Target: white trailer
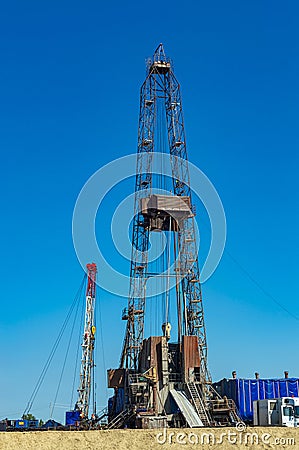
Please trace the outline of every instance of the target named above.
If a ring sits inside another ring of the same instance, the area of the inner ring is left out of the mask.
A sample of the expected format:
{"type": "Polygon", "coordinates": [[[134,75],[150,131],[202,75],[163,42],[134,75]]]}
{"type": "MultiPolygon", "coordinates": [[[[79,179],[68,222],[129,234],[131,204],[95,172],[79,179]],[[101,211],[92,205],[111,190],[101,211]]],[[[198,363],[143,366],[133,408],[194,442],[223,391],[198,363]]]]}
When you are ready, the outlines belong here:
{"type": "Polygon", "coordinates": [[[283,398],[271,399],[257,400],[253,402],[254,421],[254,425],[265,426],[281,426],[294,427],[299,426],[299,397],[281,397],[283,398]]]}
{"type": "Polygon", "coordinates": [[[299,427],[299,397],[294,397],[294,420],[295,424],[294,425],[295,427],[299,427]]]}

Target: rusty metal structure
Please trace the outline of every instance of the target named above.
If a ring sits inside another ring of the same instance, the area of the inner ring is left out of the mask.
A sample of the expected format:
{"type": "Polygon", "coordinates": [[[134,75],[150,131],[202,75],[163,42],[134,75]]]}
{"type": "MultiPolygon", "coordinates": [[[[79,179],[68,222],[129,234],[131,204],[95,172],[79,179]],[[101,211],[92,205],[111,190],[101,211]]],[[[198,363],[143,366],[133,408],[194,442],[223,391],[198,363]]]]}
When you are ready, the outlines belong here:
{"type": "Polygon", "coordinates": [[[126,322],[125,334],[119,368],[108,370],[108,387],[115,389],[114,395],[109,404],[109,427],[128,427],[151,428],[166,426],[183,426],[196,427],[235,423],[238,419],[233,401],[220,397],[213,389],[207,362],[207,344],[198,259],[197,239],[195,223],[195,208],[192,201],[180,86],[174,74],[172,62],[166,55],[161,43],[147,63],[147,75],[140,92],[140,104],[134,214],[132,229],[132,250],[128,306],[124,309],[122,317],[126,322]],[[149,285],[154,279],[164,283],[164,288],[153,296],[159,299],[163,314],[155,313],[161,319],[159,335],[145,336],[146,320],[153,320],[144,312],[151,301],[149,285]],[[154,264],[149,256],[152,235],[159,236],[164,234],[166,241],[166,255],[157,257],[159,263],[154,264]],[[158,153],[167,154],[171,169],[171,176],[165,176],[162,160],[160,174],[153,173],[153,163],[158,153]],[[172,287],[169,280],[174,280],[172,287]]]}

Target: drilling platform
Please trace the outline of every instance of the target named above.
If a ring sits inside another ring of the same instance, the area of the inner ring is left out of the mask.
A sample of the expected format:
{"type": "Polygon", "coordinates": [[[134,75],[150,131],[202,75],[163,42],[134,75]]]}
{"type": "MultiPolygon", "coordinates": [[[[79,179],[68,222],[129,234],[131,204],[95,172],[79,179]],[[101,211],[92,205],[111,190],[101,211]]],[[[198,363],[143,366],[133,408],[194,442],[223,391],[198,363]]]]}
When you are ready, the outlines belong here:
{"type": "Polygon", "coordinates": [[[123,310],[122,319],[127,321],[119,368],[108,370],[108,388],[114,388],[114,396],[108,400],[108,428],[135,428],[180,427],[197,427],[235,424],[239,420],[234,402],[226,397],[222,398],[213,388],[207,362],[207,345],[195,228],[195,208],[192,201],[180,86],[174,74],[172,61],[165,54],[164,48],[161,43],[147,63],[147,75],[140,92],[140,106],[134,212],[132,227],[132,249],[128,306],[123,310]],[[154,319],[146,315],[146,307],[152,300],[148,294],[147,283],[154,277],[164,284],[164,290],[157,294],[163,313],[159,335],[145,336],[145,321],[154,319]],[[154,264],[148,257],[152,234],[166,236],[165,253],[154,264]],[[171,167],[171,177],[164,175],[162,162],[160,174],[154,174],[152,168],[155,155],[161,152],[168,155],[171,167]],[[174,286],[170,288],[170,279],[175,280],[174,286]]]}

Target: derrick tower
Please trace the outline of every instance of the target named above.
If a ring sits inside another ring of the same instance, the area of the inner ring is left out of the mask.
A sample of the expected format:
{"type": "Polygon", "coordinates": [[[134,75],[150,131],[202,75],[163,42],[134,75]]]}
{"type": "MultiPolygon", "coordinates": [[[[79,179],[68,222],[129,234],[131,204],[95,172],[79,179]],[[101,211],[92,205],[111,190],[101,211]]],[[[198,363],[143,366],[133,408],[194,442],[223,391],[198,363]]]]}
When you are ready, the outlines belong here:
{"type": "Polygon", "coordinates": [[[93,373],[94,367],[94,357],[95,335],[96,329],[94,316],[96,292],[96,277],[97,269],[96,264],[92,263],[87,265],[87,280],[86,295],[85,312],[84,329],[82,341],[82,352],[80,376],[80,382],[78,390],[78,398],[75,409],[80,412],[81,419],[88,419],[90,396],[92,389],[92,383],[94,379],[93,373]]]}
{"type": "MultiPolygon", "coordinates": [[[[150,198],[153,187],[153,178],[151,172],[155,149],[159,151],[155,142],[155,129],[161,125],[159,113],[163,112],[158,107],[157,102],[164,102],[165,124],[167,128],[168,144],[172,173],[172,186],[173,196],[180,197],[187,203],[186,214],[180,221],[179,227],[171,226],[177,238],[177,253],[179,257],[177,271],[177,296],[179,328],[179,341],[182,335],[197,335],[201,360],[200,373],[203,381],[211,381],[207,366],[207,346],[199,268],[197,254],[193,207],[192,203],[182,104],[180,86],[174,74],[171,61],[166,55],[162,43],[156,50],[152,59],[148,61],[147,76],[141,88],[140,97],[140,107],[137,164],[135,190],[135,205],[132,244],[132,254],[130,274],[130,284],[127,325],[121,362],[121,366],[131,369],[137,369],[139,354],[144,336],[144,329],[146,294],[145,284],[148,276],[148,263],[147,258],[149,247],[149,233],[158,229],[169,230],[170,217],[174,221],[178,222],[177,212],[175,205],[171,215],[166,213],[163,221],[154,228],[155,217],[162,215],[159,210],[155,216],[154,208],[148,208],[148,213],[140,208],[141,199],[150,198]]],[[[180,201],[177,201],[178,208],[181,208],[180,201]]],[[[174,197],[171,201],[180,200],[174,197]]]]}
{"type": "Polygon", "coordinates": [[[233,405],[226,403],[213,391],[207,364],[207,345],[198,259],[197,238],[195,222],[195,208],[192,201],[180,86],[174,74],[172,62],[166,55],[161,43],[147,63],[146,79],[141,86],[134,210],[132,225],[132,246],[128,306],[123,310],[122,319],[126,321],[125,335],[121,355],[119,369],[108,369],[108,387],[115,388],[115,393],[109,404],[109,427],[131,426],[136,427],[162,426],[202,426],[230,422],[229,416],[235,418],[233,405]],[[147,332],[146,322],[153,320],[146,309],[152,301],[150,287],[154,279],[165,285],[152,296],[158,298],[162,313],[160,327],[162,331],[160,337],[147,332]],[[158,241],[162,235],[166,236],[166,256],[157,256],[158,264],[149,257],[154,234],[158,241]],[[219,414],[212,404],[217,396],[222,409],[219,414]],[[165,170],[165,157],[171,168],[166,176],[165,170]],[[172,326],[176,337],[171,336],[172,326]]]}

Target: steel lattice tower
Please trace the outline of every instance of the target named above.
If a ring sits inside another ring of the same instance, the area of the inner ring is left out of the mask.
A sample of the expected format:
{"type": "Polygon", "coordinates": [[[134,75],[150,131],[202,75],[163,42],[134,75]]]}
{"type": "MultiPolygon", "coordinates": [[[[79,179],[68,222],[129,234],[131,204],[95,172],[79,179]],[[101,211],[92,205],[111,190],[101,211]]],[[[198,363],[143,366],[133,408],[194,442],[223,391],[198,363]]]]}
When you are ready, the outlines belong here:
{"type": "Polygon", "coordinates": [[[97,269],[96,264],[93,263],[86,266],[88,272],[87,277],[86,300],[84,329],[82,343],[82,354],[80,376],[80,385],[78,391],[78,398],[76,407],[81,413],[82,418],[88,418],[90,395],[92,387],[92,381],[94,365],[94,358],[95,330],[96,332],[94,317],[96,290],[96,277],[97,269]]]}
{"type": "MultiPolygon", "coordinates": [[[[192,209],[190,182],[180,86],[174,74],[171,60],[166,57],[162,43],[147,64],[147,75],[140,92],[140,105],[138,139],[137,163],[135,187],[135,212],[133,221],[131,266],[130,271],[130,285],[128,303],[128,308],[122,317],[127,320],[126,330],[121,359],[120,367],[135,370],[138,366],[138,358],[144,336],[144,328],[146,293],[146,282],[148,278],[148,257],[150,226],[147,218],[140,209],[140,201],[149,195],[153,186],[152,166],[155,149],[155,139],[157,123],[157,100],[164,102],[166,115],[165,122],[167,129],[169,155],[172,173],[172,187],[173,195],[184,198],[188,198],[192,209]]],[[[179,341],[182,334],[197,336],[201,360],[201,378],[203,385],[211,381],[207,365],[207,347],[199,268],[195,238],[194,213],[182,222],[177,232],[177,238],[179,253],[179,272],[184,275],[178,279],[176,289],[178,309],[178,317],[179,341]]]]}

